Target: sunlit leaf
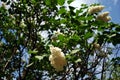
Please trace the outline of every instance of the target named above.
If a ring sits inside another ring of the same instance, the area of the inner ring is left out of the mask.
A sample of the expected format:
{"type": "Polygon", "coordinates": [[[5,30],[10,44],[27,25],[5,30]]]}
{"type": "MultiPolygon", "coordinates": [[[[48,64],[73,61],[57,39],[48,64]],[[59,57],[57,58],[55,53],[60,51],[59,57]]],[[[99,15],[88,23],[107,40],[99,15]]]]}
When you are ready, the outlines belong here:
{"type": "Polygon", "coordinates": [[[31,54],[35,54],[39,52],[36,50],[29,50],[28,53],[31,54]]]}
{"type": "Polygon", "coordinates": [[[76,50],[72,50],[71,53],[72,54],[74,54],[80,51],[80,49],[74,49],[76,50]]]}
{"type": "Polygon", "coordinates": [[[35,58],[37,58],[40,62],[46,55],[45,54],[41,56],[35,56],[35,58]]]}
{"type": "Polygon", "coordinates": [[[81,59],[78,59],[74,62],[76,63],[81,62],[81,59]]]}
{"type": "Polygon", "coordinates": [[[33,62],[31,63],[26,66],[27,68],[33,65],[33,62]]]}
{"type": "Polygon", "coordinates": [[[57,0],[59,5],[63,5],[65,2],[65,0],[57,0]]]}

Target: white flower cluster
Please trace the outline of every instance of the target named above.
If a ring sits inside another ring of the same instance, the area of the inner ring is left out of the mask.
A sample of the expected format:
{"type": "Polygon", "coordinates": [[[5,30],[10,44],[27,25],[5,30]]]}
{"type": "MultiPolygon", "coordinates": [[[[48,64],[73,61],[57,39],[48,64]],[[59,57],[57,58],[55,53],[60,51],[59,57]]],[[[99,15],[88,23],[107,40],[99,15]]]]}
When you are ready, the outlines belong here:
{"type": "Polygon", "coordinates": [[[100,5],[96,5],[98,6],[91,6],[88,10],[88,14],[91,14],[102,11],[104,8],[104,6],[100,5]]]}
{"type": "MultiPolygon", "coordinates": [[[[102,11],[104,8],[104,6],[100,5],[96,5],[98,6],[91,6],[88,10],[88,14],[94,14],[94,13],[102,11]]],[[[107,15],[109,15],[109,12],[104,12],[102,13],[97,16],[97,20],[101,20],[105,22],[107,22],[111,20],[111,17],[107,15]]]]}
{"type": "Polygon", "coordinates": [[[109,13],[110,12],[104,12],[100,14],[97,16],[98,21],[99,20],[103,20],[101,21],[107,22],[112,19],[111,18],[109,15],[108,17],[109,13]]]}
{"type": "Polygon", "coordinates": [[[57,72],[62,71],[64,66],[67,64],[67,61],[66,61],[64,53],[62,52],[60,48],[52,46],[50,46],[50,50],[51,54],[49,57],[49,61],[50,59],[51,64],[55,69],[57,72]]]}

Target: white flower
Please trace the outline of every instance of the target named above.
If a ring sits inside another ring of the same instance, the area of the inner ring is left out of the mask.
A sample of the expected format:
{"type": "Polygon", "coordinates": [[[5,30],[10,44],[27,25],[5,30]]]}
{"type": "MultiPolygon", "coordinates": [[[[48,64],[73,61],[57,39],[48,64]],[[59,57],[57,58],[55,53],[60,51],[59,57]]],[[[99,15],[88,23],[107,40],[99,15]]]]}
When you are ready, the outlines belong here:
{"type": "Polygon", "coordinates": [[[51,54],[49,57],[49,61],[50,61],[52,66],[54,67],[56,71],[62,71],[64,66],[66,65],[67,61],[66,61],[64,53],[62,52],[60,48],[52,46],[50,46],[50,50],[51,54]]]}
{"type": "Polygon", "coordinates": [[[104,17],[109,15],[109,12],[107,11],[103,13],[102,14],[103,18],[104,17]]]}
{"type": "Polygon", "coordinates": [[[109,15],[109,12],[104,12],[102,13],[97,16],[97,20],[101,20],[105,22],[107,22],[111,20],[111,17],[107,15],[109,15]]]}
{"type": "Polygon", "coordinates": [[[111,17],[109,16],[106,17],[106,22],[110,21],[111,19],[111,17]]]}
{"type": "Polygon", "coordinates": [[[91,6],[88,10],[88,14],[92,14],[98,12],[99,12],[104,9],[104,6],[100,5],[96,6],[91,6]]]}
{"type": "Polygon", "coordinates": [[[104,12],[100,14],[96,17],[102,18],[105,17],[109,15],[109,12],[104,12]]]}

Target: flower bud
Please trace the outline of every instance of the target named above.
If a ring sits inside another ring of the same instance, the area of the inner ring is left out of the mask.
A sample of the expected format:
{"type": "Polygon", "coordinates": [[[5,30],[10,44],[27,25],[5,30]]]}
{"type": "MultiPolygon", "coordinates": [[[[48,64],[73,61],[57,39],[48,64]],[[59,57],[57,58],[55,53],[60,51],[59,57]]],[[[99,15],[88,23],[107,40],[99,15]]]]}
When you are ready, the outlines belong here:
{"type": "Polygon", "coordinates": [[[100,45],[98,43],[94,43],[93,46],[95,49],[100,49],[100,45]]]}

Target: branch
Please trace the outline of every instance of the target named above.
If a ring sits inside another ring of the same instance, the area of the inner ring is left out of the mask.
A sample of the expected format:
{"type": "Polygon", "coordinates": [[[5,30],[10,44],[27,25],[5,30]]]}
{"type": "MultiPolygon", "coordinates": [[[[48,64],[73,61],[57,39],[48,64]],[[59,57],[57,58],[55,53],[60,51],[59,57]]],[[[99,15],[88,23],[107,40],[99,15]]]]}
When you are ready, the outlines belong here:
{"type": "Polygon", "coordinates": [[[17,48],[15,46],[13,49],[13,52],[11,56],[8,60],[3,68],[3,72],[4,72],[10,62],[17,50],[17,48]]]}
{"type": "Polygon", "coordinates": [[[103,76],[105,69],[104,71],[105,63],[104,65],[105,61],[105,57],[103,60],[102,70],[101,75],[101,80],[103,80],[104,76],[103,76]]]}

